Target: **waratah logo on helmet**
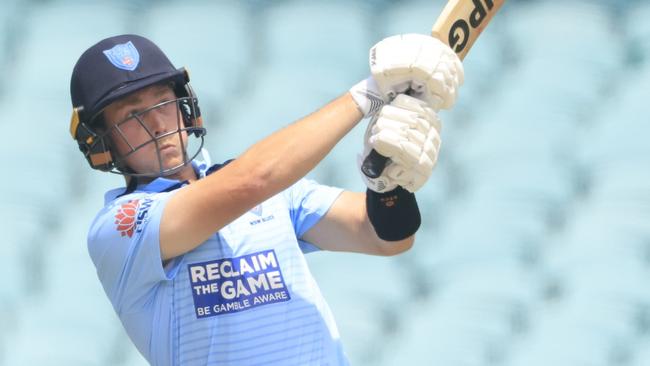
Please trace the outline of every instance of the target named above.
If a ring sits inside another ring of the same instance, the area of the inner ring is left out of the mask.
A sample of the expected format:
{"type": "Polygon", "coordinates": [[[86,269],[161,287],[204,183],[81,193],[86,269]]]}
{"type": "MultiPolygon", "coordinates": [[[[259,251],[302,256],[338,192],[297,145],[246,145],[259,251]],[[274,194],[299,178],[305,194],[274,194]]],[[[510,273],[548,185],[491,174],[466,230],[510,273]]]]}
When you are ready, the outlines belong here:
{"type": "Polygon", "coordinates": [[[141,232],[141,225],[147,218],[149,209],[153,201],[147,198],[141,201],[138,199],[129,201],[121,205],[116,214],[115,217],[116,230],[120,233],[122,237],[127,236],[131,238],[135,232],[141,232]]]}
{"type": "Polygon", "coordinates": [[[123,44],[116,45],[110,49],[102,51],[111,63],[116,67],[124,70],[131,71],[135,70],[139,63],[140,57],[139,53],[131,41],[123,44]]]}

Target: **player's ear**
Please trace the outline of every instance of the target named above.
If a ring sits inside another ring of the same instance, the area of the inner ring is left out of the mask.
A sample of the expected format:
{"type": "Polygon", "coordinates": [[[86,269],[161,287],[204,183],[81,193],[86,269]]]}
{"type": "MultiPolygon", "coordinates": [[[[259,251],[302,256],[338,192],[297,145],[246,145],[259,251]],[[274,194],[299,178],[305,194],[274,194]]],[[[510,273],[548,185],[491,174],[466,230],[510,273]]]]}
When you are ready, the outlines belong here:
{"type": "Polygon", "coordinates": [[[105,150],[110,154],[112,160],[114,165],[119,168],[116,157],[120,155],[119,154],[114,147],[115,145],[113,139],[115,134],[109,133],[110,127],[105,115],[105,111],[102,111],[95,119],[93,123],[94,129],[98,136],[103,136],[103,142],[105,150]]]}
{"type": "Polygon", "coordinates": [[[94,128],[98,135],[103,135],[108,129],[107,125],[107,121],[105,117],[105,113],[103,110],[96,118],[94,122],[94,128]]]}
{"type": "Polygon", "coordinates": [[[93,125],[95,119],[88,122],[81,119],[81,114],[84,107],[77,107],[73,109],[73,114],[71,120],[71,133],[73,138],[77,141],[79,149],[84,155],[92,168],[104,171],[110,171],[114,165],[114,160],[109,148],[107,148],[106,141],[102,133],[98,133],[95,125],[93,125]]]}

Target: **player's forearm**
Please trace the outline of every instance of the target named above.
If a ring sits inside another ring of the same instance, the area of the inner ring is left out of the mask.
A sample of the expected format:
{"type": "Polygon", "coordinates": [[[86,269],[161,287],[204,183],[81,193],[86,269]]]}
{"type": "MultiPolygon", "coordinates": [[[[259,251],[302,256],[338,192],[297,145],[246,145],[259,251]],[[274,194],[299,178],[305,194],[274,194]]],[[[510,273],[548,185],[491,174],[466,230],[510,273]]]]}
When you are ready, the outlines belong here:
{"type": "Polygon", "coordinates": [[[351,97],[346,93],[321,109],[273,134],[267,138],[254,145],[235,161],[242,169],[252,172],[253,179],[259,180],[262,185],[258,191],[259,199],[265,199],[287,187],[305,175],[317,165],[331,150],[360,120],[362,116],[351,97]]]}
{"type": "MultiPolygon", "coordinates": [[[[384,240],[379,237],[369,218],[366,207],[366,195],[363,193],[354,193],[355,197],[353,202],[356,219],[352,221],[354,229],[348,231],[355,234],[351,238],[358,248],[365,248],[361,252],[367,254],[386,256],[391,256],[403,253],[412,247],[415,239],[415,235],[411,235],[405,238],[399,240],[389,241],[384,240]]],[[[347,247],[344,251],[350,251],[347,247]]]]}
{"type": "Polygon", "coordinates": [[[399,254],[411,248],[414,242],[414,235],[395,241],[386,241],[379,238],[367,214],[366,203],[366,194],[344,191],[337,199],[324,217],[305,234],[302,239],[314,244],[324,250],[362,253],[366,254],[386,256],[399,254]]]}
{"type": "Polygon", "coordinates": [[[409,236],[403,239],[392,241],[387,241],[379,238],[366,212],[364,213],[361,225],[365,234],[364,238],[371,243],[374,243],[377,252],[371,254],[389,256],[400,254],[408,250],[413,246],[415,239],[415,234],[409,236]]]}
{"type": "Polygon", "coordinates": [[[337,143],[346,134],[361,120],[362,115],[352,97],[347,93],[314,113],[278,131],[254,145],[238,158],[219,171],[177,192],[170,200],[165,210],[161,227],[161,245],[163,258],[167,259],[184,253],[198,246],[216,231],[228,224],[251,208],[287,188],[305,175],[317,165],[337,143]]]}

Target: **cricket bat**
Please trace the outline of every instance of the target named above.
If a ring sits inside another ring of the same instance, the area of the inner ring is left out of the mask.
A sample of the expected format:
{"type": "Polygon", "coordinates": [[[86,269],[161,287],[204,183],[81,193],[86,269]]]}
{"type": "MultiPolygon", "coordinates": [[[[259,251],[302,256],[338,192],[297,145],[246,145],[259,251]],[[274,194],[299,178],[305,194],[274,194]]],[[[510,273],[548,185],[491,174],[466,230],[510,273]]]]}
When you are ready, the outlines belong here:
{"type": "MultiPolygon", "coordinates": [[[[456,52],[461,61],[463,60],[477,39],[506,0],[449,0],[442,12],[434,24],[432,30],[431,35],[445,43],[456,52]]],[[[376,178],[380,176],[387,162],[388,158],[381,155],[373,149],[363,162],[361,169],[363,173],[370,178],[376,178]]]]}

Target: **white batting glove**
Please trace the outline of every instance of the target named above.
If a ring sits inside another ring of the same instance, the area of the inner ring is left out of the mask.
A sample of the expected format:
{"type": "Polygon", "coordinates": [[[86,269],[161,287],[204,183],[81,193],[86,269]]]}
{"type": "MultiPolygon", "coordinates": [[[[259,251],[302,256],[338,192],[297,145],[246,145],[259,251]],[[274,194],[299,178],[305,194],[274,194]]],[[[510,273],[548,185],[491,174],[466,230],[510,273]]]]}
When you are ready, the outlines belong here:
{"type": "Polygon", "coordinates": [[[436,38],[430,36],[418,34],[406,34],[389,37],[377,43],[370,51],[370,65],[372,76],[376,83],[379,91],[385,100],[391,100],[398,94],[405,93],[427,102],[436,110],[451,108],[454,104],[460,87],[464,81],[464,70],[461,61],[452,49],[436,38]]]}
{"type": "Polygon", "coordinates": [[[441,123],[436,112],[425,102],[400,93],[390,104],[383,107],[370,122],[364,137],[364,151],[358,160],[359,167],[373,148],[380,154],[390,158],[381,176],[377,178],[370,178],[362,173],[362,177],[369,189],[381,193],[390,191],[400,186],[411,192],[419,190],[429,178],[437,161],[441,142],[440,134],[441,128],[441,123]]]}

